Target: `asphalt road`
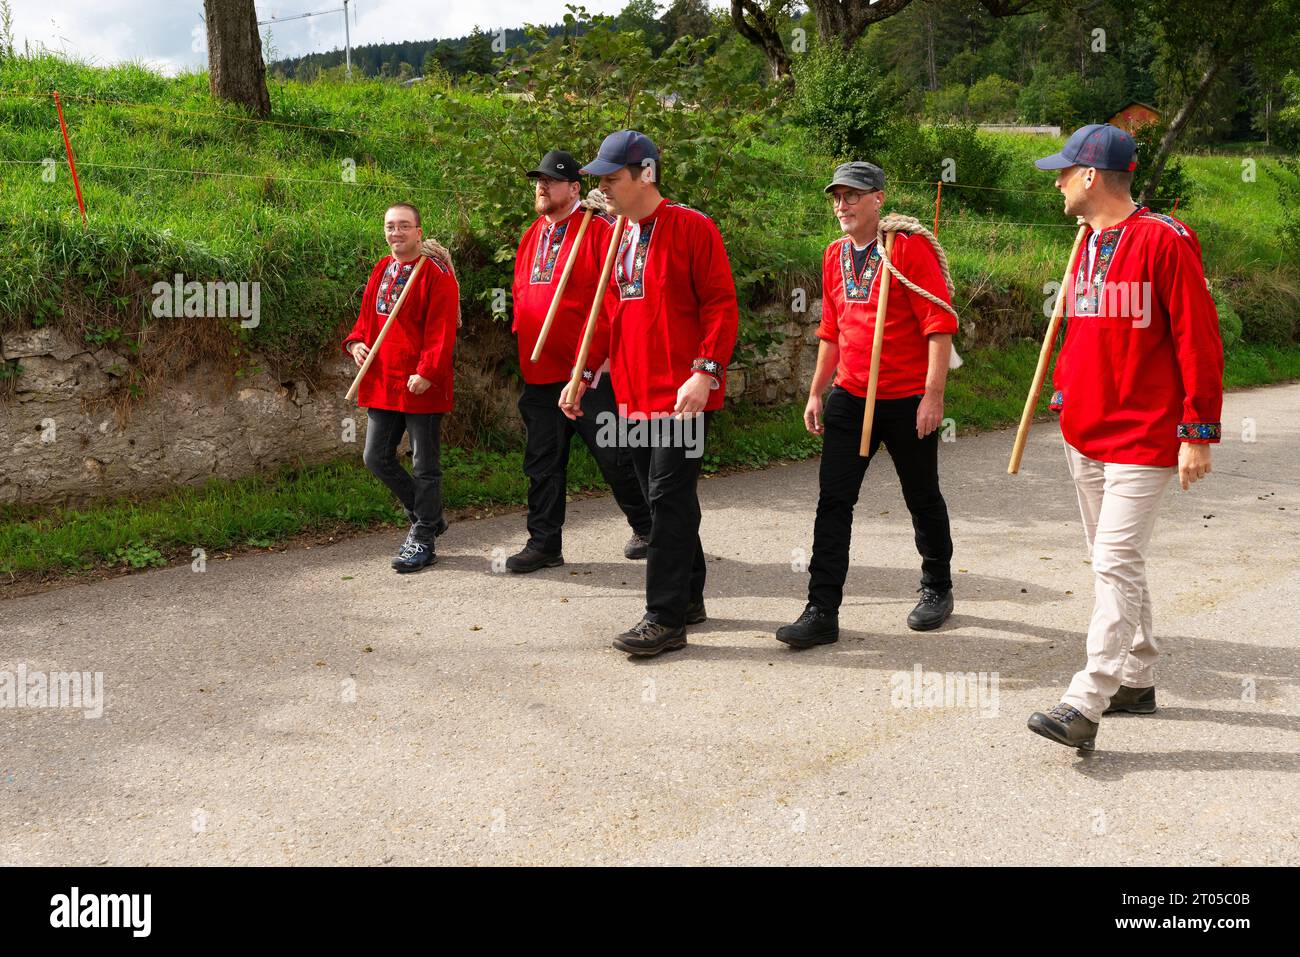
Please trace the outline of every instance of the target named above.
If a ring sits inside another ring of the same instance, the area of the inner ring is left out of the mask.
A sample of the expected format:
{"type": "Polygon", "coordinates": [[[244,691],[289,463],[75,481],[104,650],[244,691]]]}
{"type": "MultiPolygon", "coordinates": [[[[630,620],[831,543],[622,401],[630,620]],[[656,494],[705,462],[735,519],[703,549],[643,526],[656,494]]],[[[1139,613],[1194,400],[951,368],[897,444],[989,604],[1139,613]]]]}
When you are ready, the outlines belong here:
{"type": "Polygon", "coordinates": [[[915,635],[903,625],[919,576],[909,521],[887,457],[872,465],[858,509],[840,643],[796,653],[771,636],[802,609],[816,495],[816,461],[702,481],[709,623],[692,629],[686,650],[632,661],[608,645],[642,610],[643,566],[621,558],[627,528],[608,497],[571,504],[563,566],[524,577],[492,572],[493,557],[514,552],[525,539],[521,514],[456,524],[439,542],[440,565],[416,576],[395,576],[387,564],[398,543],[391,531],[327,546],[168,569],[0,602],[0,672],[103,672],[102,717],[73,708],[0,707],[0,864],[831,863],[952,864],[1300,864],[1297,786],[1300,698],[1298,684],[1300,385],[1230,394],[1212,476],[1189,492],[1167,493],[1149,564],[1162,657],[1157,715],[1104,718],[1095,754],[1082,755],[1027,732],[1026,716],[1054,704],[1080,663],[1092,592],[1081,527],[1055,424],[1037,423],[1020,476],[1005,475],[1010,432],[961,437],[941,450],[955,542],[956,613],[941,631],[915,635]],[[909,699],[917,668],[925,675],[983,674],[975,701],[909,699]]]}

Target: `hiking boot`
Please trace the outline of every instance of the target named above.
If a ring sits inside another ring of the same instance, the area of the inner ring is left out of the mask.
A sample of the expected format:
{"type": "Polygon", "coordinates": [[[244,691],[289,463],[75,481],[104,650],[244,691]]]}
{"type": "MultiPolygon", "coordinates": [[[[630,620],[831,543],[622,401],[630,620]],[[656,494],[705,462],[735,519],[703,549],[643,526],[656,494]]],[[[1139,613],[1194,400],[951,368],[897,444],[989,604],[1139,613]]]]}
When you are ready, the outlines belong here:
{"type": "Polygon", "coordinates": [[[636,533],[629,539],[624,548],[624,553],[626,559],[633,560],[645,559],[648,554],[649,543],[648,536],[636,533]]]}
{"type": "Polygon", "coordinates": [[[1143,688],[1134,688],[1122,685],[1113,697],[1103,714],[1109,714],[1117,712],[1127,712],[1137,714],[1151,714],[1157,710],[1154,686],[1143,688]]]}
{"type": "Polygon", "coordinates": [[[1028,719],[1028,729],[1060,744],[1087,751],[1095,751],[1095,739],[1099,723],[1091,721],[1076,709],[1061,702],[1046,714],[1037,711],[1028,719]]]}
{"type": "Polygon", "coordinates": [[[707,615],[703,599],[702,598],[697,602],[693,603],[688,606],[685,613],[684,622],[685,625],[694,625],[702,623],[707,620],[707,615]]]}
{"type": "Polygon", "coordinates": [[[397,556],[392,563],[392,567],[399,573],[409,573],[418,571],[436,563],[437,559],[433,545],[408,540],[401,548],[397,556]]]}
{"type": "Polygon", "coordinates": [[[549,553],[543,552],[528,545],[519,552],[506,559],[505,566],[509,571],[517,573],[528,573],[544,568],[564,565],[564,561],[561,553],[549,553]]]}
{"type": "Polygon", "coordinates": [[[838,638],[838,612],[827,612],[809,601],[804,611],[795,622],[779,627],[775,634],[776,639],[796,648],[802,649],[820,644],[835,643],[838,638]]]}
{"type": "Polygon", "coordinates": [[[907,624],[910,629],[918,631],[926,631],[935,629],[942,625],[953,612],[953,597],[951,589],[941,592],[927,586],[923,586],[917,590],[921,593],[921,599],[907,618],[907,624]]]}
{"type": "Polygon", "coordinates": [[[653,656],[663,651],[683,647],[687,643],[684,627],[673,628],[644,618],[628,631],[615,637],[612,647],[629,654],[639,656],[653,656]]]}
{"type": "MultiPolygon", "coordinates": [[[[403,562],[403,551],[410,545],[415,544],[415,531],[411,528],[397,556],[392,560],[391,565],[394,569],[398,568],[399,564],[403,562]]],[[[440,527],[435,531],[435,539],[443,534],[448,529],[448,524],[444,518],[440,523],[440,527]]]]}

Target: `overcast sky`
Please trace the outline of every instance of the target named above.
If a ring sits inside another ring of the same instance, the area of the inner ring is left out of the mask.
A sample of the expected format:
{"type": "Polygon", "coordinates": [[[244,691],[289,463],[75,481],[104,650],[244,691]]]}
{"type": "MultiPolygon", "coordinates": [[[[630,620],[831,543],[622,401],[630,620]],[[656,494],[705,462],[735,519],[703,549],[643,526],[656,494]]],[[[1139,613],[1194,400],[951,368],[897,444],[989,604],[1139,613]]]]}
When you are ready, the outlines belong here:
{"type": "MultiPolygon", "coordinates": [[[[20,49],[24,40],[103,65],[129,61],[143,62],[166,73],[206,66],[206,49],[201,18],[202,0],[13,0],[14,34],[20,49]]],[[[499,27],[519,27],[527,23],[554,23],[562,20],[567,0],[352,0],[355,20],[351,35],[352,45],[463,36],[477,26],[489,31],[499,27]]],[[[272,26],[273,45],[278,58],[342,48],[344,39],[342,12],[272,26]]],[[[342,0],[257,0],[259,20],[342,7],[342,0]]],[[[581,0],[591,13],[618,13],[627,0],[581,0]]],[[[710,0],[710,6],[725,6],[725,0],[710,0]]]]}

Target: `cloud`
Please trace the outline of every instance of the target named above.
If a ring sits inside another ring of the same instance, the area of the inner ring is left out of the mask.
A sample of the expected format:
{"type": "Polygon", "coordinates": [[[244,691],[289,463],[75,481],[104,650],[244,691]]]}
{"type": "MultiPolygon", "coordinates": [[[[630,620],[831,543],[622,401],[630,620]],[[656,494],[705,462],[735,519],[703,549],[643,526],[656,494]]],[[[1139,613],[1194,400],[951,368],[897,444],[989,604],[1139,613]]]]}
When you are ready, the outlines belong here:
{"type": "MultiPolygon", "coordinates": [[[[200,0],[161,4],[144,0],[12,0],[15,38],[20,49],[24,41],[102,65],[140,61],[167,73],[206,68],[206,47],[200,0]]],[[[412,41],[468,35],[476,25],[488,31],[502,27],[520,27],[528,23],[556,23],[563,19],[567,0],[453,0],[428,4],[414,4],[406,0],[351,0],[356,19],[350,35],[354,46],[370,43],[412,41]]],[[[342,48],[344,41],[343,14],[335,13],[270,26],[272,47],[277,58],[342,48]]],[[[342,6],[342,0],[264,0],[256,4],[259,20],[342,6]]],[[[578,0],[592,13],[615,14],[626,5],[627,0],[578,0]]],[[[723,0],[711,0],[712,6],[723,6],[723,0]]]]}

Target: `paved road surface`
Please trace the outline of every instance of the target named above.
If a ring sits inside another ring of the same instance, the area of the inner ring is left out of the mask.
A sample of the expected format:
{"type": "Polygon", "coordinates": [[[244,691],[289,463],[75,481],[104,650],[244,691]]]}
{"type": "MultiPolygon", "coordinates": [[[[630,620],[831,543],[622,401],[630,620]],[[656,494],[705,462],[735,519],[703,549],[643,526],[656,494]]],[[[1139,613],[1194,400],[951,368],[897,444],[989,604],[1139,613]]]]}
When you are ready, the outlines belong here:
{"type": "Polygon", "coordinates": [[[1055,424],[1037,424],[1020,477],[1005,476],[1009,432],[963,437],[943,448],[942,471],[956,542],[957,611],[942,631],[918,636],[904,627],[918,576],[909,523],[888,458],[876,462],[860,501],[839,644],[798,653],[774,641],[771,632],[801,611],[806,577],[791,566],[811,543],[816,461],[702,482],[710,622],[692,629],[687,649],[636,662],[609,648],[609,636],[636,621],[642,606],[643,568],[620,557],[627,530],[609,498],[572,504],[564,566],[521,578],[491,573],[493,549],[513,552],[525,539],[521,515],[457,524],[440,540],[441,564],[421,575],[397,577],[386,566],[397,544],[391,531],[322,547],[165,570],[0,602],[0,670],[104,672],[105,704],[98,720],[71,709],[0,709],[0,864],[636,863],[1300,864],[1297,788],[1298,695],[1300,385],[1229,395],[1213,476],[1190,493],[1170,489],[1157,529],[1150,570],[1162,648],[1157,716],[1105,718],[1095,754],[1085,757],[1028,733],[1027,714],[1055,703],[1082,657],[1092,580],[1055,424]],[[997,673],[997,698],[937,706],[901,707],[902,677],[926,673],[997,673]],[[1242,419],[1253,419],[1257,440],[1242,442],[1242,419]]]}

